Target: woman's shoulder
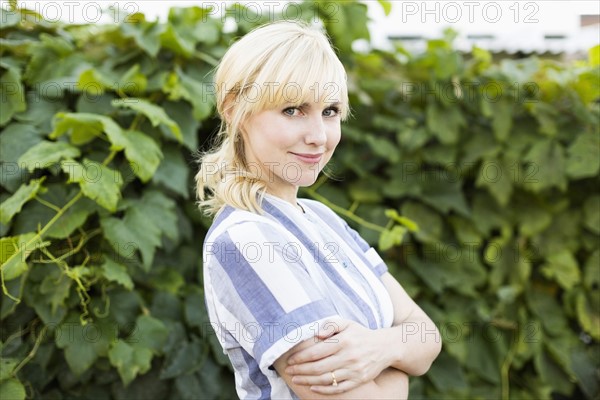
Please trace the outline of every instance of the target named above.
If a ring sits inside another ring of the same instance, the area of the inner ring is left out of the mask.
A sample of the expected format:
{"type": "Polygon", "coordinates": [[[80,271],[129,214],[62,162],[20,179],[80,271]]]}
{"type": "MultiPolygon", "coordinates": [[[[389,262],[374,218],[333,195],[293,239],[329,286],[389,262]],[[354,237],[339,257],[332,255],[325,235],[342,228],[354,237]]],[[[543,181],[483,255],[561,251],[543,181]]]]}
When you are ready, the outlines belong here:
{"type": "Polygon", "coordinates": [[[226,233],[232,230],[239,230],[246,231],[250,237],[253,230],[257,229],[261,230],[268,229],[281,229],[269,216],[260,214],[226,205],[216,214],[212,224],[205,236],[205,241],[216,241],[226,233]]]}
{"type": "Polygon", "coordinates": [[[327,223],[332,224],[344,224],[344,220],[330,208],[326,205],[316,200],[306,198],[302,198],[298,201],[303,205],[307,206],[327,223]]]}

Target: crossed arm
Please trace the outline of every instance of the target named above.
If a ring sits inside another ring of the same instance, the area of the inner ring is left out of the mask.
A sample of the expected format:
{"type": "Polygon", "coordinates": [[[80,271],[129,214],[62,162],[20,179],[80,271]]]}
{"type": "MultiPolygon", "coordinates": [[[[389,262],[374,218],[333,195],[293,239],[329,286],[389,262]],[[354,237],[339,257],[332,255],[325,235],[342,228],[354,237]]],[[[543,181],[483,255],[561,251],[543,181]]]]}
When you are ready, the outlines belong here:
{"type": "Polygon", "coordinates": [[[395,278],[390,273],[384,273],[382,280],[391,297],[394,309],[393,327],[375,330],[368,329],[357,323],[347,320],[336,321],[335,331],[324,331],[317,334],[317,340],[311,339],[298,344],[282,356],[275,362],[274,367],[294,392],[302,399],[331,398],[347,399],[358,398],[406,398],[408,394],[408,375],[422,375],[427,371],[441,350],[441,341],[439,333],[434,324],[418,305],[410,298],[395,278]],[[331,371],[334,371],[339,385],[333,387],[331,371]]]}

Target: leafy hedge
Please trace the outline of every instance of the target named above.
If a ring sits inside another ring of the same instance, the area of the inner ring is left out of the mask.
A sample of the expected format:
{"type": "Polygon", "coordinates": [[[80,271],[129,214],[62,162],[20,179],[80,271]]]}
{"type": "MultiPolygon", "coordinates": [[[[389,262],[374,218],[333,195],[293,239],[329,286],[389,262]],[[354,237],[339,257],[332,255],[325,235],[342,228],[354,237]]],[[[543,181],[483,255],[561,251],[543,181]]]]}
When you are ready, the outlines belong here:
{"type": "MultiPolygon", "coordinates": [[[[194,207],[191,175],[195,170],[192,152],[207,145],[217,126],[211,94],[211,70],[233,39],[266,19],[237,4],[229,14],[239,21],[235,32],[223,33],[223,22],[201,8],[172,9],[167,23],[148,22],[139,13],[114,26],[52,24],[30,10],[3,11],[0,43],[2,92],[1,137],[1,257],[2,267],[0,398],[194,399],[235,397],[232,374],[206,319],[201,282],[201,243],[209,223],[194,207]]],[[[348,70],[354,118],[343,127],[343,140],[331,163],[338,180],[322,180],[300,194],[328,203],[373,243],[377,243],[392,272],[439,326],[444,338],[444,350],[427,375],[411,380],[411,398],[599,398],[600,224],[598,108],[599,88],[599,48],[590,52],[590,61],[566,65],[534,58],[492,64],[489,52],[476,48],[468,56],[452,50],[452,31],[443,39],[430,41],[426,52],[417,56],[404,50],[353,52],[352,41],[368,38],[366,7],[356,2],[300,4],[302,18],[322,18],[348,70]]]]}

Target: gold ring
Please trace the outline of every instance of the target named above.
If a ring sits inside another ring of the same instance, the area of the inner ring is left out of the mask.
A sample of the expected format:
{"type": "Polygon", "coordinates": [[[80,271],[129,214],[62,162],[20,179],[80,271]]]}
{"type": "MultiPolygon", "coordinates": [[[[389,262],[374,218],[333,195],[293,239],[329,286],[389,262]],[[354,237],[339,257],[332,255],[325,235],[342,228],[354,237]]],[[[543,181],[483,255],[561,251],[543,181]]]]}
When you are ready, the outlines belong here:
{"type": "Polygon", "coordinates": [[[337,386],[338,384],[337,379],[336,381],[336,377],[333,371],[331,371],[332,383],[331,385],[333,386],[337,386]]]}

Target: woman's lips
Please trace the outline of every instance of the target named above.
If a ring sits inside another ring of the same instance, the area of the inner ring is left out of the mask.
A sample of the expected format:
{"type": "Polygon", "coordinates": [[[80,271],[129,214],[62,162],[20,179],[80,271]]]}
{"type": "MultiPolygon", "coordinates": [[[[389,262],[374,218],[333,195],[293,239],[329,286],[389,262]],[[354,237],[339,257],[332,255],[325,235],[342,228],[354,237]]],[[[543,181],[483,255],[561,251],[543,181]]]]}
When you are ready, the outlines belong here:
{"type": "Polygon", "coordinates": [[[321,153],[317,154],[303,153],[295,153],[291,152],[291,154],[295,155],[297,158],[304,162],[309,163],[318,163],[321,159],[323,154],[321,153]]]}

